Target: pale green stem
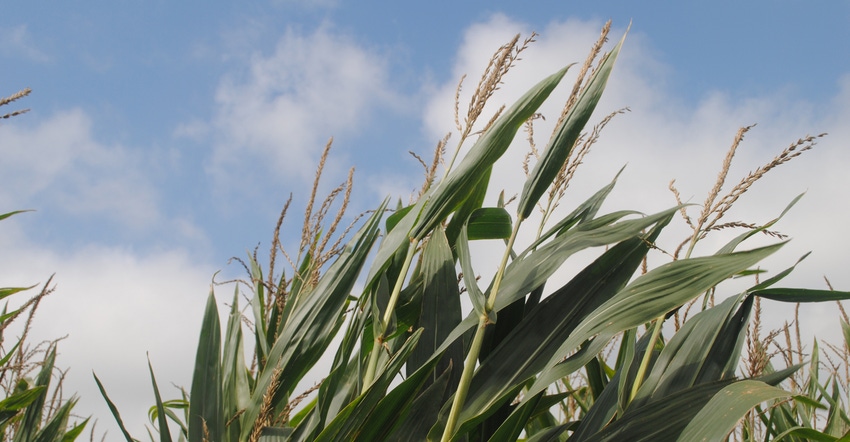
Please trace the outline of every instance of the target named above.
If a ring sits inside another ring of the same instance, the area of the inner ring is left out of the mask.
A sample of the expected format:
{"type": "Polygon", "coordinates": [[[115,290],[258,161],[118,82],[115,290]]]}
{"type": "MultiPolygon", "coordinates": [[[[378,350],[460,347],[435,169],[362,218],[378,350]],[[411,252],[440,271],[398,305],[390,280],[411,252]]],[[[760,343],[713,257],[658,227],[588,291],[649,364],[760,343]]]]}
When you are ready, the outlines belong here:
{"type": "Polygon", "coordinates": [[[488,323],[487,315],[482,315],[479,319],[479,323],[468,353],[458,387],[454,397],[450,413],[440,442],[446,442],[450,441],[456,427],[462,406],[465,402],[477,359],[481,349],[485,333],[485,329],[488,323]]]}
{"type": "MultiPolygon", "coordinates": [[[[381,335],[375,337],[375,340],[364,377],[363,385],[366,387],[370,385],[374,379],[381,350],[386,337],[386,331],[390,321],[397,302],[414,254],[420,240],[411,239],[402,268],[396,281],[387,306],[380,324],[381,335]]],[[[378,320],[378,318],[373,318],[373,320],[378,320]]]]}
{"type": "Polygon", "coordinates": [[[489,313],[494,308],[497,295],[513,245],[515,241],[522,219],[518,219],[515,225],[503,256],[498,270],[494,278],[494,282],[489,296],[485,304],[485,313],[480,316],[478,325],[465,362],[464,367],[441,440],[443,442],[448,442],[451,438],[457,425],[460,413],[465,402],[471,382],[477,360],[479,356],[486,328],[489,323],[489,313]]]}
{"type": "Polygon", "coordinates": [[[646,349],[634,381],[629,399],[629,402],[634,399],[642,383],[647,370],[656,341],[658,338],[664,321],[664,317],[663,315],[655,320],[651,338],[649,343],[646,349]]]}

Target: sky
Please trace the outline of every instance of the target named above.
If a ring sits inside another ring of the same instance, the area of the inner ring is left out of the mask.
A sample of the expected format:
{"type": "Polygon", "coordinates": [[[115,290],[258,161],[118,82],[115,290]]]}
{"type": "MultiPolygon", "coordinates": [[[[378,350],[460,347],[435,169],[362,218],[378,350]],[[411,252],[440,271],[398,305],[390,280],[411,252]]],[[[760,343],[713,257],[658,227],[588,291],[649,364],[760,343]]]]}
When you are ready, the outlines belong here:
{"type": "MultiPolygon", "coordinates": [[[[828,133],[812,150],[770,173],[743,196],[728,219],[763,223],[777,216],[797,194],[807,194],[776,227],[794,239],[764,266],[776,272],[811,251],[786,284],[825,289],[824,275],[840,290],[849,290],[847,224],[850,152],[850,2],[773,1],[690,3],[607,1],[486,2],[367,2],[277,0],[237,3],[159,0],[143,2],[4,2],[0,10],[0,97],[30,86],[33,94],[1,111],[30,108],[30,113],[0,122],[0,211],[35,210],[0,222],[0,286],[43,284],[53,273],[56,291],[39,306],[32,334],[44,340],[60,337],[58,365],[69,368],[65,390],[81,395],[76,414],[98,418],[97,433],[120,434],[90,375],[97,372],[135,437],[143,437],[147,407],[154,403],[146,365],[149,356],[166,397],[177,397],[176,385],[189,386],[202,309],[216,271],[221,279],[243,276],[230,257],[243,257],[257,246],[266,251],[280,210],[291,193],[294,208],[303,209],[322,147],[333,137],[333,146],[319,193],[331,191],[356,167],[350,214],[368,211],[388,196],[406,200],[422,182],[422,169],[408,151],[429,159],[438,140],[454,129],[454,94],[460,77],[468,73],[460,99],[463,108],[492,52],[515,34],[540,34],[505,79],[492,104],[509,104],[536,81],[570,63],[583,61],[605,20],[613,20],[612,41],[631,29],[593,122],[624,106],[631,111],[613,119],[584,163],[562,204],[569,209],[625,169],[606,209],[663,210],[676,204],[666,185],[674,178],[685,202],[702,203],[739,127],[756,124],[739,148],[729,175],[733,184],[802,136],[828,133]]],[[[838,321],[834,303],[803,308],[800,326],[812,336],[837,336],[838,321]]],[[[496,168],[497,186],[518,193],[523,177],[519,164],[527,149],[520,139],[496,168]]],[[[536,134],[548,134],[572,83],[567,79],[540,111],[551,118],[535,127],[536,134]]],[[[297,241],[301,223],[296,211],[284,223],[284,241],[297,241]]],[[[233,287],[216,287],[219,302],[229,301],[233,287]]],[[[780,325],[789,311],[777,308],[770,319],[780,325]]],[[[676,244],[687,232],[674,230],[667,243],[676,244]]],[[[703,254],[720,243],[707,242],[703,254]]]]}

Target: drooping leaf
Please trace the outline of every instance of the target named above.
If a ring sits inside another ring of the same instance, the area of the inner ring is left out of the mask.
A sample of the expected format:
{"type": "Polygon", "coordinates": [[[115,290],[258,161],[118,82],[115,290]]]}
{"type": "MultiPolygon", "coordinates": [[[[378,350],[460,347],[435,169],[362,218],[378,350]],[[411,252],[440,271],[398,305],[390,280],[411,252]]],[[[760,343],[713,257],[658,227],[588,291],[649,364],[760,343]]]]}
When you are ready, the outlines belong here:
{"type": "Polygon", "coordinates": [[[477,187],[483,174],[487,174],[496,160],[502,156],[512,142],[517,132],[524,122],[534,114],[562,79],[568,68],[566,67],[544,79],[528,91],[516,102],[502,113],[499,117],[474,144],[455,169],[451,171],[445,179],[438,184],[428,199],[416,224],[410,233],[411,238],[422,239],[433,230],[436,225],[446,219],[477,187]]]}
{"type": "Polygon", "coordinates": [[[462,428],[468,428],[496,410],[503,403],[511,399],[515,391],[536,374],[554,357],[562,358],[565,354],[558,356],[556,352],[584,318],[621,290],[631,278],[649,249],[649,245],[660,232],[665,223],[661,223],[649,233],[647,238],[638,236],[617,244],[588,266],[568,283],[540,302],[482,363],[476,372],[471,383],[465,407],[461,415],[462,428]]]}
{"type": "Polygon", "coordinates": [[[744,380],[727,386],[718,392],[691,420],[679,436],[678,440],[683,442],[702,441],[714,441],[723,439],[734,427],[744,414],[761,402],[791,396],[788,392],[756,380],[744,380]]]}
{"type": "Polygon", "coordinates": [[[479,208],[470,215],[468,221],[468,234],[469,240],[506,239],[510,237],[512,230],[512,221],[510,216],[504,208],[499,208],[489,207],[487,208],[479,208]]]}

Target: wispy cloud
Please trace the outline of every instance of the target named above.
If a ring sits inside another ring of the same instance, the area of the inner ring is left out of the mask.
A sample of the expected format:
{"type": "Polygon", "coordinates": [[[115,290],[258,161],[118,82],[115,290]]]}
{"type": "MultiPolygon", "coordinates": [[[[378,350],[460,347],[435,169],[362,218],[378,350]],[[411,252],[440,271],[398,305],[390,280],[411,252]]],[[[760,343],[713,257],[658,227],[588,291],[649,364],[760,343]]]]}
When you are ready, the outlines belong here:
{"type": "Polygon", "coordinates": [[[37,46],[28,30],[27,25],[24,24],[5,29],[0,29],[0,53],[9,56],[21,56],[29,60],[40,62],[47,62],[51,60],[51,57],[37,46]]]}
{"type": "MultiPolygon", "coordinates": [[[[219,181],[244,182],[246,171],[301,180],[311,177],[314,158],[330,136],[357,132],[376,106],[387,105],[394,98],[388,87],[387,65],[380,53],[359,45],[350,37],[336,33],[328,26],[324,26],[307,35],[290,28],[270,54],[254,54],[245,72],[231,74],[223,79],[216,93],[216,116],[210,124],[215,138],[210,170],[219,181]]],[[[190,125],[184,132],[201,133],[196,125],[190,125]]]]}
{"type": "Polygon", "coordinates": [[[91,118],[79,108],[55,113],[36,126],[10,125],[2,127],[3,154],[5,159],[0,165],[3,186],[0,190],[0,203],[8,207],[20,208],[44,205],[71,214],[117,221],[130,228],[142,228],[149,227],[161,221],[154,187],[145,173],[141,153],[119,145],[102,144],[93,135],[91,118]]]}

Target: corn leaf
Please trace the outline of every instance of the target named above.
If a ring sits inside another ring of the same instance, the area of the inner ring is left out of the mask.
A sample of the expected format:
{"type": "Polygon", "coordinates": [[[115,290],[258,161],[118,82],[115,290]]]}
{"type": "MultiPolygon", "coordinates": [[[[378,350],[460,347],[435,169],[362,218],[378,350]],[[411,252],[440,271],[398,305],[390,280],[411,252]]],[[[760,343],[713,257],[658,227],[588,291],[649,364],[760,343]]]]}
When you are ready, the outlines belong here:
{"type": "Polygon", "coordinates": [[[829,290],[822,290],[795,288],[768,288],[768,289],[753,291],[751,294],[764,298],[782,302],[799,303],[837,301],[850,299],[850,292],[829,290]]]}
{"type": "Polygon", "coordinates": [[[277,390],[273,392],[273,406],[286,400],[300,380],[322,355],[342,323],[343,313],[348,302],[349,294],[355,283],[361,269],[378,234],[378,224],[383,211],[381,206],[366,222],[345,247],[339,256],[322,276],[305,301],[296,307],[289,320],[269,352],[267,364],[269,368],[279,367],[281,371],[277,379],[274,379],[274,369],[266,369],[260,374],[249,404],[243,416],[244,425],[239,440],[245,440],[250,433],[270,384],[274,381],[279,381],[277,390]]]}
{"type": "Polygon", "coordinates": [[[504,153],[512,142],[517,132],[524,122],[534,114],[562,79],[568,68],[566,67],[544,79],[528,91],[515,103],[501,114],[485,133],[478,139],[460,163],[443,181],[439,183],[430,197],[410,235],[414,239],[422,239],[433,230],[436,225],[445,219],[471,195],[479,184],[482,176],[489,173],[491,167],[504,153]]]}
{"type": "MultiPolygon", "coordinates": [[[[211,440],[223,440],[222,392],[221,369],[221,332],[218,312],[214,294],[211,289],[202,323],[200,337],[196,355],[192,385],[190,393],[191,399],[189,409],[188,436],[189,442],[202,442],[208,433],[211,440]]],[[[161,420],[166,417],[161,415],[161,420]]]]}
{"type": "Polygon", "coordinates": [[[512,221],[510,216],[504,208],[490,207],[476,209],[469,217],[467,224],[469,240],[502,239],[508,239],[512,231],[512,221]]]}
{"type": "MultiPolygon", "coordinates": [[[[422,328],[412,334],[399,351],[394,354],[388,363],[387,367],[361,395],[345,407],[324,429],[315,440],[315,442],[325,442],[345,440],[353,440],[363,429],[364,425],[375,408],[384,397],[387,389],[398,371],[406,361],[422,333],[422,328]]],[[[423,374],[427,374],[429,368],[434,366],[426,366],[419,370],[423,374]]],[[[424,376],[421,376],[411,383],[424,381],[424,376]]],[[[403,388],[410,388],[410,383],[403,388]]]]}
{"type": "Polygon", "coordinates": [[[649,248],[648,244],[659,234],[664,224],[660,223],[650,234],[648,238],[636,237],[623,241],[610,249],[583,270],[571,281],[540,302],[501,343],[479,367],[471,383],[465,407],[460,419],[464,426],[472,425],[510,399],[513,392],[546,366],[553,357],[564,357],[556,353],[585,317],[593,312],[623,288],[635,272],[649,248]]]}
{"type": "Polygon", "coordinates": [[[160,442],[171,442],[172,438],[169,429],[166,415],[162,400],[156,381],[150,359],[148,359],[148,362],[152,385],[154,392],[156,404],[158,427],[160,435],[160,442]]]}
{"type": "Polygon", "coordinates": [[[118,410],[115,405],[108,396],[101,382],[97,376],[93,373],[94,378],[101,394],[105,400],[123,435],[126,441],[127,442],[134,442],[134,440],[131,436],[127,430],[125,426],[118,410]]]}
{"type": "Polygon", "coordinates": [[[40,370],[35,380],[34,388],[43,387],[42,393],[32,401],[25,411],[20,426],[14,436],[13,442],[29,442],[34,439],[40,427],[45,406],[46,396],[46,392],[49,387],[52,376],[56,354],[56,348],[54,344],[49,350],[40,370]]]}
{"type": "Polygon", "coordinates": [[[245,354],[242,332],[242,315],[239,309],[239,293],[237,288],[234,292],[223,345],[222,366],[221,372],[222,380],[222,407],[223,417],[231,423],[226,426],[223,441],[238,442],[238,438],[241,431],[241,418],[232,419],[242,410],[246,408],[250,397],[250,391],[246,369],[245,354]]]}
{"type": "Polygon", "coordinates": [[[788,392],[755,380],[745,380],[727,386],[717,393],[693,418],[679,436],[678,441],[714,441],[723,439],[732,429],[741,417],[748,411],[761,402],[791,396],[788,392]]]}
{"type": "Polygon", "coordinates": [[[633,398],[633,405],[638,406],[650,397],[664,397],[674,392],[699,384],[733,377],[738,363],[752,304],[752,297],[743,298],[739,296],[729,298],[717,306],[701,312],[685,323],[665,346],[648,377],[643,383],[637,397],[633,398]]]}
{"type": "Polygon", "coordinates": [[[550,186],[566,161],[573,146],[581,134],[587,122],[590,118],[602,94],[626,35],[620,41],[604,59],[574,105],[569,111],[539,159],[524,185],[517,211],[518,219],[526,219],[530,215],[540,198],[550,186]]]}
{"type": "MultiPolygon", "coordinates": [[[[406,369],[409,376],[425,364],[450,333],[463,319],[454,260],[445,232],[441,227],[437,227],[425,246],[422,255],[422,276],[424,280],[421,308],[417,328],[424,328],[423,334],[408,360],[406,369]]],[[[425,386],[429,386],[442,373],[450,366],[463,367],[463,347],[461,342],[456,342],[446,352],[437,364],[432,376],[425,386]]],[[[459,380],[460,370],[456,370],[449,383],[449,388],[454,390],[459,380]]]]}

